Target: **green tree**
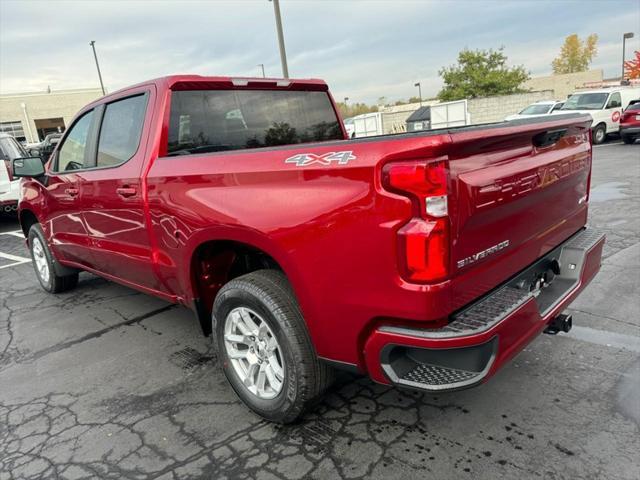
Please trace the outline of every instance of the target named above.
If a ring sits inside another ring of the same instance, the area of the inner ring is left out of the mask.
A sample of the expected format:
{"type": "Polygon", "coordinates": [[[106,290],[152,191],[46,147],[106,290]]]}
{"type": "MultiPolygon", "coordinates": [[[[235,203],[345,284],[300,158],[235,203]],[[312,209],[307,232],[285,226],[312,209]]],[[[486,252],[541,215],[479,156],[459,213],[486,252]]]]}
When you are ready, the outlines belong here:
{"type": "Polygon", "coordinates": [[[337,102],[337,106],[340,113],[343,118],[347,118],[366,113],[375,112],[379,111],[377,106],[372,106],[362,103],[354,103],[346,104],[343,102],[337,102]]]}
{"type": "Polygon", "coordinates": [[[464,49],[459,53],[457,65],[442,68],[439,73],[444,82],[444,86],[438,94],[440,100],[449,101],[467,98],[473,98],[516,93],[525,91],[519,87],[525,81],[530,78],[528,73],[523,66],[507,67],[507,59],[502,47],[497,50],[474,50],[464,49]]]}
{"type": "Polygon", "coordinates": [[[566,37],[559,55],[552,62],[552,66],[554,74],[562,74],[586,71],[593,59],[597,54],[597,44],[598,38],[597,34],[591,34],[584,41],[579,38],[577,34],[573,34],[566,37]]]}

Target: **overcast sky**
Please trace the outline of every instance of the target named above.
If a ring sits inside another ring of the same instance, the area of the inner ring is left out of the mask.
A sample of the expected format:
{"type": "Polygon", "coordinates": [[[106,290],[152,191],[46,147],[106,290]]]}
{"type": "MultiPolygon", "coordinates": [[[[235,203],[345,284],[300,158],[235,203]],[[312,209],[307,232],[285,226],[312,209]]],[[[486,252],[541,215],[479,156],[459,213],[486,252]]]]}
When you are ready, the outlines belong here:
{"type": "MultiPolygon", "coordinates": [[[[604,69],[605,76],[620,75],[622,32],[635,31],[636,37],[627,43],[627,51],[640,50],[640,0],[431,1],[377,0],[280,0],[291,77],[324,78],[330,85],[336,98],[373,103],[382,95],[391,101],[417,94],[414,82],[421,81],[424,97],[434,96],[442,85],[437,70],[454,62],[461,48],[504,48],[511,64],[523,64],[534,76],[552,73],[550,64],[568,34],[599,34],[599,53],[591,66],[604,69]]],[[[0,0],[0,93],[99,86],[89,40],[95,40],[105,85],[110,91],[151,78],[174,73],[192,73],[208,75],[260,76],[258,64],[264,62],[267,76],[281,76],[272,2],[266,0],[206,1],[55,1],[0,0]]]]}

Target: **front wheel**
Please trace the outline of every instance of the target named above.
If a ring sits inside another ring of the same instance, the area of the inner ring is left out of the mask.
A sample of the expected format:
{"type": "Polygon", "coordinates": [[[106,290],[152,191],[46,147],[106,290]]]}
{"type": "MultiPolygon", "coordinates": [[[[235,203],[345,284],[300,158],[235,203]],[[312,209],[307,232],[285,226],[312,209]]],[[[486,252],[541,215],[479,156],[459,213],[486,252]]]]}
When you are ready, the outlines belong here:
{"type": "Polygon", "coordinates": [[[598,124],[593,130],[592,134],[593,144],[597,145],[601,144],[605,141],[606,137],[606,125],[602,124],[598,124]]]}
{"type": "Polygon", "coordinates": [[[306,329],[305,323],[291,287],[283,273],[275,270],[259,270],[231,280],[220,290],[213,305],[212,326],[223,370],[233,389],[248,407],[267,420],[282,423],[294,422],[303,412],[306,406],[321,395],[332,379],[332,369],[318,360],[306,329]]]}
{"type": "Polygon", "coordinates": [[[53,255],[48,247],[43,231],[39,224],[34,224],[29,231],[29,246],[35,272],[38,279],[43,289],[50,293],[60,293],[74,288],[78,282],[78,273],[73,273],[63,276],[57,274],[54,264],[54,259],[53,255]]]}

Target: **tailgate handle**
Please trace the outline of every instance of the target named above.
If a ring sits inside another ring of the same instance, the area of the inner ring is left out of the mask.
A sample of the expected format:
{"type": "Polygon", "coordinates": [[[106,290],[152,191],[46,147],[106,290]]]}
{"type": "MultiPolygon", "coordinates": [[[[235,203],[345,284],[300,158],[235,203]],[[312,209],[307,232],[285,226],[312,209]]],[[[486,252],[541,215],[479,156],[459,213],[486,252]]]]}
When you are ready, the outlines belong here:
{"type": "Polygon", "coordinates": [[[567,133],[567,128],[562,129],[548,130],[535,135],[532,140],[532,143],[537,147],[546,147],[554,144],[567,133]]]}

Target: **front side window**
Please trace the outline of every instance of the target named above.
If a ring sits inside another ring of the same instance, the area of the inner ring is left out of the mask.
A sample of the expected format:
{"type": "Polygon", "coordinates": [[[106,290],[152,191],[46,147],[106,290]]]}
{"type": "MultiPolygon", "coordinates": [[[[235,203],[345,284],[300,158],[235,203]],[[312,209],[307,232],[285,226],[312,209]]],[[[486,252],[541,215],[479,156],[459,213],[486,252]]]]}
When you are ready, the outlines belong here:
{"type": "Polygon", "coordinates": [[[172,92],[168,147],[168,155],[176,155],[201,153],[294,144],[309,142],[343,139],[343,134],[327,92],[303,91],[244,90],[194,90],[172,92]]]}
{"type": "Polygon", "coordinates": [[[70,131],[59,151],[56,171],[61,172],[76,170],[83,168],[88,136],[94,113],[92,110],[83,115],[75,124],[70,131]]]}
{"type": "Polygon", "coordinates": [[[609,101],[607,105],[607,108],[615,108],[620,107],[622,102],[620,93],[616,92],[612,94],[611,95],[609,101]]]}
{"type": "Polygon", "coordinates": [[[108,167],[121,164],[129,160],[138,149],[144,120],[147,101],[147,96],[143,94],[110,103],[106,105],[99,136],[97,162],[97,167],[108,167]]]}

